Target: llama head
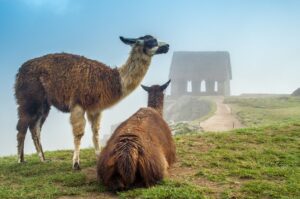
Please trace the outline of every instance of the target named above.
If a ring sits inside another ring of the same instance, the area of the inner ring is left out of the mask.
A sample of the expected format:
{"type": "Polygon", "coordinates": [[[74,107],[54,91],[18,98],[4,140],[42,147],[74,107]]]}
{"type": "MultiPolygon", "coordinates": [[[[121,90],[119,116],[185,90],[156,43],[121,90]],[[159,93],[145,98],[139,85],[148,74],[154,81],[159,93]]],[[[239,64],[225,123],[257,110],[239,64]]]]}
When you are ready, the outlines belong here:
{"type": "Polygon", "coordinates": [[[148,107],[151,107],[156,109],[162,114],[163,105],[164,95],[164,91],[168,86],[171,81],[170,79],[169,81],[162,85],[154,85],[150,87],[149,87],[142,85],[141,86],[144,90],[148,92],[148,107]]]}
{"type": "Polygon", "coordinates": [[[147,35],[142,37],[136,38],[128,38],[120,37],[120,40],[124,43],[133,47],[137,47],[142,49],[144,53],[150,56],[157,54],[167,53],[169,49],[169,45],[166,43],[158,41],[157,39],[150,35],[147,35]]]}
{"type": "Polygon", "coordinates": [[[169,81],[162,85],[153,85],[150,87],[142,85],[141,86],[142,88],[150,94],[150,93],[154,93],[152,94],[156,93],[159,94],[157,93],[162,93],[162,95],[164,91],[168,86],[171,81],[171,78],[169,81]]]}

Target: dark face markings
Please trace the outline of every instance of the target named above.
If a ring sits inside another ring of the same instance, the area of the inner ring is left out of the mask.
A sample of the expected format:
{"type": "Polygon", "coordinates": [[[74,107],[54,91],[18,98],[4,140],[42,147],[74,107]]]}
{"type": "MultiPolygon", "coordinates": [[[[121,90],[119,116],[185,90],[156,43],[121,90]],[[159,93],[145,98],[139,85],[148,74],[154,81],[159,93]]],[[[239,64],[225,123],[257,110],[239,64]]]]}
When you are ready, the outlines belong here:
{"type": "Polygon", "coordinates": [[[152,39],[150,40],[146,40],[144,45],[146,46],[144,47],[151,48],[158,46],[158,43],[156,39],[152,39]]]}
{"type": "Polygon", "coordinates": [[[157,38],[156,40],[153,36],[149,35],[148,35],[138,38],[144,41],[144,47],[148,48],[149,49],[150,49],[154,47],[158,46],[158,43],[157,38]]]}
{"type": "Polygon", "coordinates": [[[141,47],[144,53],[150,56],[157,54],[167,53],[169,49],[169,45],[162,42],[160,44],[157,40],[157,39],[150,35],[147,35],[145,36],[133,39],[131,38],[120,37],[121,41],[128,45],[132,45],[131,46],[135,45],[141,47]]]}

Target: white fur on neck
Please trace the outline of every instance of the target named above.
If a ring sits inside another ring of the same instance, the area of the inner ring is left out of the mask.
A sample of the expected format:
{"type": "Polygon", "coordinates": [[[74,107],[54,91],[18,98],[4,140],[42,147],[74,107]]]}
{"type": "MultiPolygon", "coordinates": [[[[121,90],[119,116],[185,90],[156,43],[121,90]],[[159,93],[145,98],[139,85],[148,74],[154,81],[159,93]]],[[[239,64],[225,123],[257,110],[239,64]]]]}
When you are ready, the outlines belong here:
{"type": "Polygon", "coordinates": [[[126,62],[123,66],[119,68],[119,71],[121,79],[122,93],[122,97],[124,97],[131,93],[141,82],[143,79],[149,67],[151,61],[151,57],[150,56],[145,54],[142,49],[141,47],[134,47],[131,52],[130,56],[126,62]]]}

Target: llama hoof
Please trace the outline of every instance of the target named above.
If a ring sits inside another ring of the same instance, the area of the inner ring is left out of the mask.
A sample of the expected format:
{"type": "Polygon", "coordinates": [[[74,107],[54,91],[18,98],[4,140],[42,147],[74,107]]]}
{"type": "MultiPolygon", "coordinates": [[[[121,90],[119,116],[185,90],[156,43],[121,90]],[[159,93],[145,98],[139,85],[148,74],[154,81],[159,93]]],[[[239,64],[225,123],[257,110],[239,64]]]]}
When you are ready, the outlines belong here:
{"type": "Polygon", "coordinates": [[[74,162],[73,169],[74,170],[78,170],[76,171],[81,170],[80,166],[78,162],[76,162],[75,164],[74,162]]]}
{"type": "Polygon", "coordinates": [[[100,155],[102,149],[95,151],[95,153],[96,157],[100,155]]]}
{"type": "Polygon", "coordinates": [[[24,164],[28,162],[24,160],[20,161],[22,160],[18,160],[19,165],[20,164],[24,164]]]}

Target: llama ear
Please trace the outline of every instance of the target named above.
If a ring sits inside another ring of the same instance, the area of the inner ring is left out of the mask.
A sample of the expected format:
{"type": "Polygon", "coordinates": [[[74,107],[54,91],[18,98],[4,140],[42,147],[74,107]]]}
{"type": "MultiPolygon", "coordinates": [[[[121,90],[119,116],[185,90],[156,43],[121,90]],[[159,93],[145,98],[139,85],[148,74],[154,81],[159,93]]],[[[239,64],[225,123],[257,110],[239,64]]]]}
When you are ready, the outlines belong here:
{"type": "Polygon", "coordinates": [[[168,86],[171,81],[171,78],[170,80],[161,86],[160,87],[161,91],[164,91],[168,86]]]}
{"type": "Polygon", "coordinates": [[[149,87],[142,85],[141,86],[145,91],[149,92],[150,91],[150,87],[149,87]]]}
{"type": "Polygon", "coordinates": [[[137,39],[127,38],[123,38],[125,37],[120,36],[120,40],[124,43],[128,45],[132,45],[136,43],[137,41],[137,39]]]}

